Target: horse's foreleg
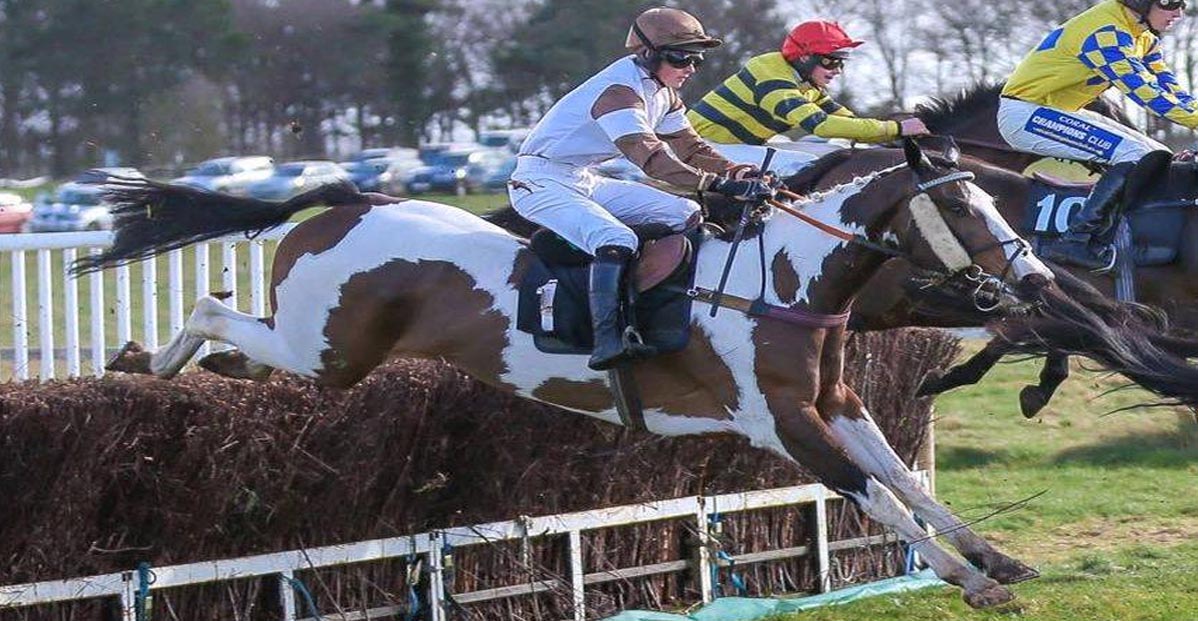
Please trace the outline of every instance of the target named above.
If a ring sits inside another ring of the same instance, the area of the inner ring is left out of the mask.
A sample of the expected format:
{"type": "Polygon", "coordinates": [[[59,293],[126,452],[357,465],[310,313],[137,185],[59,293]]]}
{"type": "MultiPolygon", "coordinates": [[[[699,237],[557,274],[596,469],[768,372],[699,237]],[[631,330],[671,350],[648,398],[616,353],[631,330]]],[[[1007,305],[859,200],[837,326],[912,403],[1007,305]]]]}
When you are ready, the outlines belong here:
{"type": "Polygon", "coordinates": [[[864,472],[878,479],[955,547],[974,565],[984,570],[988,576],[1003,584],[1009,584],[1038,577],[1038,573],[1026,565],[1000,552],[970,529],[920,485],[914,474],[900,459],[854,393],[846,386],[841,385],[834,396],[821,403],[821,411],[834,438],[844,447],[852,461],[860,466],[864,472]]]}
{"type": "Polygon", "coordinates": [[[964,363],[957,365],[940,375],[929,375],[921,384],[917,392],[917,396],[932,396],[965,385],[971,385],[976,383],[1012,348],[1008,342],[1000,338],[992,338],[983,348],[964,363]]]}
{"type": "Polygon", "coordinates": [[[1068,361],[1068,355],[1057,353],[1049,353],[1046,358],[1039,377],[1041,382],[1037,385],[1029,385],[1022,388],[1019,395],[1020,406],[1022,414],[1027,418],[1031,418],[1037,415],[1044,406],[1048,403],[1058,387],[1069,376],[1068,361]]]}
{"type": "Polygon", "coordinates": [[[776,415],[776,428],[783,445],[791,457],[815,473],[821,482],[852,501],[872,519],[891,528],[921,556],[940,578],[963,588],[965,601],[974,608],[1002,604],[1014,598],[1011,592],[994,580],[966,564],[940,547],[934,539],[928,537],[907,509],[879,479],[866,473],[826,426],[815,407],[805,406],[793,411],[776,415]]]}

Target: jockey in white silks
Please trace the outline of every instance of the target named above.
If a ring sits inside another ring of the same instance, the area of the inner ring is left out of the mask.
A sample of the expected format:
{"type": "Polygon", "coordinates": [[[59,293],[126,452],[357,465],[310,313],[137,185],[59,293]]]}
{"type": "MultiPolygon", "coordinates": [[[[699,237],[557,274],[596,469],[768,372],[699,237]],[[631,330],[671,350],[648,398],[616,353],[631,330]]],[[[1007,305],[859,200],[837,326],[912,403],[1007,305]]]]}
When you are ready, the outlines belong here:
{"type": "MultiPolygon", "coordinates": [[[[926,134],[927,130],[920,119],[912,118],[899,121],[857,117],[849,109],[833,100],[826,89],[841,72],[851,49],[864,43],[853,39],[835,22],[817,20],[800,23],[791,30],[778,50],[753,57],[738,71],[695,103],[687,115],[697,132],[720,151],[737,162],[761,163],[767,146],[781,146],[766,142],[784,132],[799,128],[811,135],[869,143],[886,142],[900,137],[926,134]],[[731,145],[726,150],[719,145],[731,145]]],[[[785,176],[818,158],[785,147],[775,153],[770,168],[785,176]]]]}
{"type": "Polygon", "coordinates": [[[595,166],[622,155],[655,180],[696,191],[711,191],[742,200],[754,200],[773,193],[760,179],[748,178],[756,169],[740,167],[716,153],[699,138],[685,117],[685,109],[676,91],[702,62],[704,52],[722,42],[707,35],[697,18],[677,9],[657,8],[643,12],[632,25],[625,44],[634,54],[618,59],[559,100],[524,140],[508,187],[512,207],[525,218],[552,231],[595,258],[590,269],[590,300],[596,346],[588,364],[595,370],[609,369],[620,362],[651,354],[652,350],[623,337],[624,321],[620,311],[627,267],[639,248],[638,238],[629,225],[660,224],[680,233],[698,224],[701,217],[698,203],[640,183],[607,178],[596,173],[595,166]]]}

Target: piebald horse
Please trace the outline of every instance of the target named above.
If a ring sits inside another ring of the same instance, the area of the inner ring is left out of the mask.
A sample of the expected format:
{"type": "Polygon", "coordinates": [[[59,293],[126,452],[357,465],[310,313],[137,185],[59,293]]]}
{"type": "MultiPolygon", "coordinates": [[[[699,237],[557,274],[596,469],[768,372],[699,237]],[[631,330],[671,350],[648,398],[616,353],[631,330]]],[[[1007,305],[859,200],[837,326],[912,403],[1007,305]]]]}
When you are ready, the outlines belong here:
{"type": "MultiPolygon", "coordinates": [[[[666,436],[730,432],[805,466],[830,488],[855,502],[869,517],[896,530],[944,580],[961,587],[965,601],[976,608],[1000,604],[1014,597],[1004,585],[1036,577],[1035,570],[993,548],[923,489],[891,447],[842,375],[846,312],[872,274],[895,252],[948,278],[1005,274],[1004,292],[1024,278],[1048,281],[1051,273],[1031,255],[1007,256],[1000,242],[1015,235],[996,212],[991,198],[947,162],[930,160],[911,142],[886,169],[830,190],[817,201],[791,208],[855,236],[856,244],[828,234],[777,210],[760,227],[764,266],[754,250],[736,256],[726,295],[754,299],[765,277],[765,302],[791,312],[824,317],[827,327],[807,327],[724,309],[714,317],[698,302],[692,310],[690,344],[683,350],[636,364],[647,430],[666,436]],[[965,557],[965,563],[926,535],[911,513],[917,513],[965,557]]],[[[425,201],[375,205],[347,185],[329,186],[279,204],[146,181],[128,180],[111,191],[116,202],[114,246],[74,266],[82,272],[144,259],[201,240],[276,226],[303,208],[325,203],[332,208],[298,225],[280,242],[272,269],[272,315],[260,317],[240,313],[211,296],[200,299],[182,331],[155,352],[126,351],[118,365],[166,378],[176,375],[205,341],[227,342],[238,349],[205,358],[204,366],[230,375],[261,378],[277,367],[331,386],[350,386],[391,355],[444,359],[483,381],[516,394],[618,424],[620,420],[603,373],[588,370],[585,356],[547,355],[534,348],[532,337],[516,330],[516,285],[535,258],[522,239],[460,209],[425,201]]],[[[714,286],[729,252],[729,243],[712,239],[697,250],[697,285],[714,286]]],[[[997,293],[1002,305],[1020,304],[1016,295],[997,293]]]]}

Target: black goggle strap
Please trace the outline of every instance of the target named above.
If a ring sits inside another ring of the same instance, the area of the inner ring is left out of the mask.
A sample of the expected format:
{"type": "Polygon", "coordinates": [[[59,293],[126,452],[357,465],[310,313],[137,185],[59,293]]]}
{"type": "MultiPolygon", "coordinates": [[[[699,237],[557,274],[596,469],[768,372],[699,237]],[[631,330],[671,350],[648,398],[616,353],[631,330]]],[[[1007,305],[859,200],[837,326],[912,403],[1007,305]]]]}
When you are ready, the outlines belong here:
{"type": "Polygon", "coordinates": [[[705,60],[702,52],[691,51],[667,48],[663,48],[660,52],[662,58],[673,65],[679,66],[696,65],[700,64],[705,60]]]}
{"type": "Polygon", "coordinates": [[[651,51],[655,52],[659,51],[658,49],[643,32],[639,26],[634,22],[632,26],[633,32],[645,47],[651,51]]]}

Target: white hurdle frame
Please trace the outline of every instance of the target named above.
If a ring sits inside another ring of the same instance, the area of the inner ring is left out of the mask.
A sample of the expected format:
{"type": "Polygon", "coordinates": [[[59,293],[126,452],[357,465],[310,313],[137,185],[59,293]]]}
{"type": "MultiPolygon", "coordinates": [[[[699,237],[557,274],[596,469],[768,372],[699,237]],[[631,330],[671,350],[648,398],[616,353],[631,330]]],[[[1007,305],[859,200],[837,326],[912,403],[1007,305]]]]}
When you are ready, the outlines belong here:
{"type": "MultiPolygon", "coordinates": [[[[103,376],[106,355],[136,337],[149,349],[158,348],[160,322],[166,322],[172,334],[182,329],[190,302],[209,294],[212,264],[210,246],[216,244],[220,250],[221,288],[234,294],[225,303],[236,308],[238,298],[249,298],[249,313],[265,315],[268,304],[267,287],[266,242],[277,242],[296,225],[289,223],[253,238],[232,236],[166,253],[165,300],[160,299],[161,277],[155,261],[141,262],[140,290],[135,298],[132,289],[130,265],[91,274],[88,278],[90,292],[85,301],[79,297],[79,281],[66,274],[66,267],[78,257],[95,254],[111,244],[112,232],[13,234],[0,236],[0,254],[10,258],[12,331],[10,342],[0,345],[0,351],[11,352],[12,371],[0,377],[21,381],[35,378],[45,382],[60,376],[79,377],[85,374],[83,362],[86,358],[92,376],[103,376]],[[194,290],[190,299],[184,285],[185,252],[191,254],[194,262],[194,290]],[[249,267],[248,291],[238,291],[238,260],[245,256],[249,267]],[[27,254],[32,250],[36,257],[34,294],[27,279],[27,254]],[[105,318],[110,309],[115,315],[115,335],[106,334],[105,318]],[[86,303],[90,318],[86,338],[80,324],[81,310],[86,303]],[[134,307],[139,304],[144,313],[136,336],[133,324],[134,307]],[[107,272],[114,274],[115,292],[109,297],[104,290],[107,272]],[[30,295],[37,295],[36,322],[31,323],[30,295]],[[37,369],[29,368],[33,353],[38,357],[37,369]],[[36,329],[37,347],[31,347],[30,338],[36,329]],[[56,329],[64,336],[61,344],[55,342],[56,329]],[[61,300],[61,313],[55,312],[55,304],[61,300]]],[[[211,351],[206,343],[198,355],[202,356],[211,351]]]]}
{"type": "MultiPolygon", "coordinates": [[[[416,556],[422,556],[429,570],[427,600],[433,621],[447,621],[450,599],[460,605],[530,595],[562,587],[572,589],[573,621],[586,621],[585,589],[588,585],[695,569],[703,604],[714,600],[714,587],[710,578],[714,564],[728,565],[710,555],[710,516],[778,507],[815,505],[815,540],[779,550],[732,555],[733,562],[739,565],[815,555],[818,572],[818,592],[828,592],[831,552],[896,542],[894,534],[884,534],[829,543],[827,501],[841,498],[818,483],[798,486],[711,496],[694,496],[586,511],[445,529],[416,535],[155,568],[149,591],[274,575],[280,582],[281,621],[317,621],[311,617],[299,617],[299,606],[289,580],[300,571],[416,556]],[[563,535],[569,537],[569,576],[463,593],[446,593],[443,553],[447,544],[452,548],[563,535]],[[702,542],[693,558],[586,574],[582,556],[582,532],[606,528],[681,518],[693,520],[702,542]]],[[[136,621],[137,570],[85,577],[6,586],[0,586],[0,610],[100,598],[119,598],[123,621],[136,621]]],[[[336,615],[321,613],[321,618],[335,618],[344,621],[395,615],[404,608],[388,606],[336,615]]],[[[917,473],[926,486],[927,472],[917,473]]]]}

